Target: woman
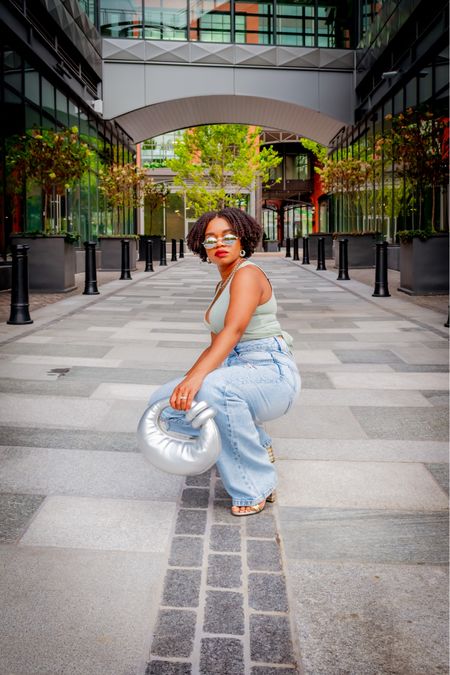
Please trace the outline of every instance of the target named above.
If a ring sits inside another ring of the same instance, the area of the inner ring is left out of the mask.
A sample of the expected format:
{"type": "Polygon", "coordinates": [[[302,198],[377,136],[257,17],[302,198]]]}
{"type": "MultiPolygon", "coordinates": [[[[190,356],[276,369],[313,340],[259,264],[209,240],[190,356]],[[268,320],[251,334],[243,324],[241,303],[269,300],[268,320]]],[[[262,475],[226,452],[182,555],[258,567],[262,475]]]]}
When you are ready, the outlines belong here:
{"type": "Polygon", "coordinates": [[[276,302],[270,282],[262,270],[248,260],[261,238],[262,229],[252,217],[237,208],[226,208],[217,212],[209,212],[199,218],[187,238],[188,247],[203,260],[217,265],[221,278],[204,320],[211,333],[211,344],[201,355],[182,379],[173,380],[159,389],[150,400],[150,405],[169,396],[171,409],[167,408],[162,416],[171,430],[193,434],[194,430],[184,419],[184,412],[190,409],[193,399],[204,400],[218,411],[215,420],[221,434],[222,450],[217,465],[224,485],[232,500],[232,515],[247,516],[261,512],[267,501],[274,501],[276,474],[270,457],[271,441],[262,426],[262,422],[282,416],[290,409],[300,389],[300,376],[289,348],[293,339],[282,331],[276,317],[276,302]]]}

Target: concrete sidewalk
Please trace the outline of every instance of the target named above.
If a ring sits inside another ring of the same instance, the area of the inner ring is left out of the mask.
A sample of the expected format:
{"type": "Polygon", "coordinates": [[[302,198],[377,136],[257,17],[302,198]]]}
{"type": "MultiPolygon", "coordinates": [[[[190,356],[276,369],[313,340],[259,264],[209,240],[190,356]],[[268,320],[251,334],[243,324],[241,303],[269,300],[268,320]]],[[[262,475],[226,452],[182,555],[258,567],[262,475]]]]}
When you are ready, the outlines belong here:
{"type": "Polygon", "coordinates": [[[215,472],[185,481],[153,470],[136,450],[135,428],[150,393],[161,383],[187,369],[208,341],[200,320],[216,284],[216,270],[190,256],[153,273],[137,272],[131,281],[113,281],[101,287],[101,296],[73,296],[33,312],[33,326],[0,326],[1,422],[0,473],[0,594],[1,600],[0,675],[68,674],[73,675],[283,675],[299,673],[314,675],[442,674],[448,672],[447,616],[448,350],[446,316],[396,298],[372,299],[372,289],[358,282],[335,282],[335,271],[321,272],[278,257],[256,256],[275,284],[282,326],[295,337],[295,354],[303,379],[303,394],[288,416],[267,425],[274,439],[280,483],[279,502],[253,518],[233,519],[229,514],[229,501],[215,472]]]}

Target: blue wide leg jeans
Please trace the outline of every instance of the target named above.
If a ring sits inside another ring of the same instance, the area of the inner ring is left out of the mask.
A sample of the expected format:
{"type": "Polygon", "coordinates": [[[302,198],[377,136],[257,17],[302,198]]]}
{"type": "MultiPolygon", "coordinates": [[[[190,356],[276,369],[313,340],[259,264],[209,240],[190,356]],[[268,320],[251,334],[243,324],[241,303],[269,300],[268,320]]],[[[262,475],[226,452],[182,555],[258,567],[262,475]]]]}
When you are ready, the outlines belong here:
{"type": "MultiPolygon", "coordinates": [[[[280,336],[238,343],[219,368],[208,374],[195,398],[198,401],[205,401],[217,410],[215,421],[220,432],[222,449],[217,465],[226,490],[231,496],[233,505],[240,506],[255,505],[264,500],[276,488],[276,472],[266,452],[272,441],[263,428],[263,423],[280,417],[288,412],[300,391],[301,381],[295,362],[284,340],[280,336]]],[[[195,436],[199,432],[185,421],[185,412],[167,408],[161,416],[171,431],[195,436]]],[[[151,397],[150,404],[170,397],[175,387],[183,378],[177,378],[160,387],[151,397]]]]}

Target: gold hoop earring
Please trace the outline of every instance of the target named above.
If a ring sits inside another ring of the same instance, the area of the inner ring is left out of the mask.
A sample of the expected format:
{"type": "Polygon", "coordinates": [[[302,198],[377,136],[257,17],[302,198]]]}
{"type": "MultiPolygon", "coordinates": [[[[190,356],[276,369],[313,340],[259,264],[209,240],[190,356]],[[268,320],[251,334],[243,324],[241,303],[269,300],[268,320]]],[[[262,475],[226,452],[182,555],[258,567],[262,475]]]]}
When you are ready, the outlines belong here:
{"type": "Polygon", "coordinates": [[[240,249],[240,257],[244,258],[246,254],[246,252],[243,248],[241,251],[240,249]]]}

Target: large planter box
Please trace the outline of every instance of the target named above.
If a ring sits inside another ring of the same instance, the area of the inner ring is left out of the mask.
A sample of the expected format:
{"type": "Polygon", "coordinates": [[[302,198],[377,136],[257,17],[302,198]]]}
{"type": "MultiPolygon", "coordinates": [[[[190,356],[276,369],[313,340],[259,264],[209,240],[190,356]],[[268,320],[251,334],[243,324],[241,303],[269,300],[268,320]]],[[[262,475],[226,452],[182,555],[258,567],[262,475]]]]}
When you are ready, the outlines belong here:
{"type": "Polygon", "coordinates": [[[399,271],[400,269],[400,245],[394,244],[388,246],[387,250],[388,254],[388,268],[392,270],[399,271]]]}
{"type": "MultiPolygon", "coordinates": [[[[333,257],[332,249],[333,241],[333,237],[332,233],[313,233],[308,235],[309,241],[309,252],[310,258],[317,260],[318,254],[318,238],[322,236],[325,240],[325,258],[328,259],[333,257]]],[[[302,238],[299,238],[299,243],[302,247],[303,243],[302,238]]]]}
{"type": "Polygon", "coordinates": [[[399,290],[411,295],[447,294],[449,290],[449,234],[437,234],[425,241],[415,238],[410,242],[400,244],[400,285],[399,290]]]}
{"type": "Polygon", "coordinates": [[[378,235],[371,233],[356,235],[342,233],[338,238],[333,241],[333,255],[335,262],[335,267],[339,268],[339,239],[348,239],[348,264],[349,268],[366,268],[375,267],[376,251],[376,242],[380,240],[378,235]]]}
{"type": "MultiPolygon", "coordinates": [[[[128,237],[99,237],[99,244],[101,252],[101,270],[117,271],[121,271],[121,262],[122,248],[121,241],[128,237]]],[[[130,270],[136,270],[137,256],[137,241],[132,238],[129,239],[130,261],[130,270]]]]}
{"type": "Polygon", "coordinates": [[[67,292],[76,288],[75,281],[75,249],[74,244],[65,242],[64,236],[47,236],[28,237],[21,235],[11,236],[11,243],[29,245],[28,256],[29,289],[38,292],[67,292]]]}
{"type": "Polygon", "coordinates": [[[11,288],[12,266],[10,262],[0,262],[0,290],[8,290],[11,288]]]}
{"type": "MultiPolygon", "coordinates": [[[[84,273],[85,271],[85,257],[86,253],[84,247],[83,249],[75,249],[75,274],[84,273]]],[[[101,251],[96,246],[96,269],[101,269],[101,251]]]]}
{"type": "Polygon", "coordinates": [[[263,241],[263,250],[266,252],[278,252],[279,250],[279,244],[277,240],[267,240],[263,241]]]}

